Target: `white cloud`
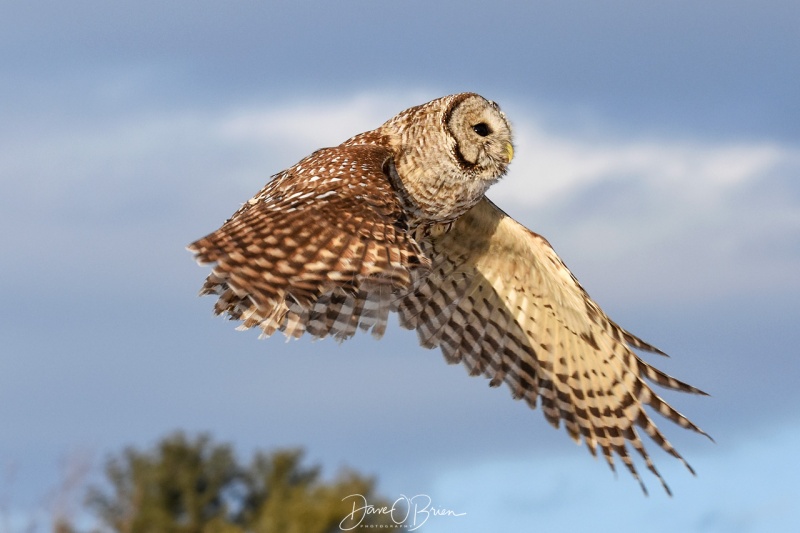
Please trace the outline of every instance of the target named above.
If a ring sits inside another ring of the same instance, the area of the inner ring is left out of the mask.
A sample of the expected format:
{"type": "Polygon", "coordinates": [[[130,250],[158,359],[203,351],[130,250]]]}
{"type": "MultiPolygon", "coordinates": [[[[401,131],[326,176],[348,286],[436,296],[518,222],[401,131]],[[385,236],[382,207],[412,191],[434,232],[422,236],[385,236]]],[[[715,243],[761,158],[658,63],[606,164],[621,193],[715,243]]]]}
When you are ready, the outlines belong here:
{"type": "MultiPolygon", "coordinates": [[[[666,298],[718,294],[738,288],[798,287],[800,217],[798,185],[785,177],[800,173],[800,149],[766,141],[734,143],[676,138],[608,139],[581,131],[555,133],[546,129],[535,113],[522,109],[512,117],[516,133],[517,155],[508,176],[490,191],[490,197],[536,231],[545,234],[570,261],[578,261],[579,278],[587,271],[595,276],[589,289],[651,286],[650,279],[659,279],[653,291],[666,298]]],[[[276,172],[322,146],[337,144],[356,133],[375,127],[400,110],[436,95],[420,91],[398,94],[365,93],[346,100],[277,102],[226,109],[184,111],[170,115],[128,115],[75,128],[56,125],[44,135],[21,136],[0,157],[1,174],[26,178],[10,181],[4,195],[4,215],[10,219],[25,216],[26,202],[36,201],[44,216],[58,220],[59,231],[71,231],[62,218],[92,222],[96,232],[120,219],[172,220],[172,227],[189,235],[202,212],[212,221],[202,232],[222,220],[276,172]]],[[[153,241],[153,235],[142,235],[142,247],[153,241]]],[[[47,220],[39,217],[34,223],[46,226],[47,220]]]]}
{"type": "Polygon", "coordinates": [[[318,148],[336,145],[356,134],[376,128],[400,110],[436,97],[425,91],[413,91],[402,96],[397,94],[383,95],[364,93],[343,101],[294,102],[279,104],[269,104],[253,108],[234,109],[217,124],[222,136],[236,142],[245,142],[266,145],[297,148],[305,155],[318,148]]]}
{"type": "MultiPolygon", "coordinates": [[[[740,142],[674,138],[605,138],[585,131],[555,132],[546,129],[535,113],[523,110],[512,117],[516,136],[517,156],[508,174],[488,195],[530,226],[556,241],[557,248],[589,264],[585,269],[602,273],[596,282],[601,288],[630,286],[634,298],[637,287],[650,286],[655,296],[666,298],[719,295],[737,286],[758,289],[800,284],[791,273],[800,268],[798,252],[752,254],[753,246],[780,248],[782,239],[793,239],[800,231],[797,185],[787,185],[786,176],[800,173],[800,148],[767,141],[740,142]],[[794,190],[794,198],[769,185],[775,181],[794,190]],[[617,267],[631,258],[638,262],[625,272],[617,267]]],[[[265,155],[257,163],[271,172],[279,170],[271,154],[280,154],[282,164],[288,165],[318,147],[335,144],[359,132],[376,127],[399,110],[433,96],[422,92],[412,96],[363,94],[347,101],[303,102],[235,110],[216,123],[220,138],[232,143],[245,144],[265,155]]],[[[590,131],[604,131],[595,124],[590,131]]]]}
{"type": "Polygon", "coordinates": [[[722,191],[757,179],[787,160],[800,162],[800,152],[768,143],[735,143],[689,142],[681,139],[609,140],[582,137],[579,131],[574,135],[558,135],[547,132],[537,125],[535,117],[516,118],[516,132],[517,156],[508,178],[499,184],[493,192],[496,197],[518,202],[523,198],[526,204],[535,207],[562,199],[582,187],[606,181],[634,178],[655,190],[691,193],[693,201],[707,202],[719,197],[722,191]]]}
{"type": "MultiPolygon", "coordinates": [[[[492,190],[493,197],[536,207],[563,198],[581,187],[609,180],[633,177],[657,189],[676,189],[692,183],[691,191],[698,200],[704,201],[718,197],[720,191],[752,182],[787,161],[800,166],[800,150],[768,142],[740,143],[731,142],[695,141],[684,139],[600,139],[583,135],[580,131],[569,134],[556,134],[545,130],[535,114],[513,117],[517,150],[517,156],[507,177],[492,190]]],[[[359,132],[375,128],[404,107],[431,97],[429,92],[418,91],[411,96],[386,96],[364,93],[346,101],[302,102],[234,110],[221,118],[217,126],[221,138],[266,147],[295,147],[305,154],[318,147],[334,145],[359,132]]]]}

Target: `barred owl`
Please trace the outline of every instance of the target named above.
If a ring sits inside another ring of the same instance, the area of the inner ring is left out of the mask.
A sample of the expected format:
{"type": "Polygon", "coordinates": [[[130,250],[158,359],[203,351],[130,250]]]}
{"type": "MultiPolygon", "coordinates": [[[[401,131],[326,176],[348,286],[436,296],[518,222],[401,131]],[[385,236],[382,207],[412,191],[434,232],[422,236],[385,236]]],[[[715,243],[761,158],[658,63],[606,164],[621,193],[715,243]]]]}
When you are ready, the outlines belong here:
{"type": "Polygon", "coordinates": [[[470,375],[485,375],[491,387],[506,383],[515,399],[522,399],[534,409],[539,403],[546,419],[557,429],[561,422],[576,443],[584,442],[593,456],[599,449],[613,470],[616,455],[647,492],[628,451],[631,446],[669,493],[669,489],[640,441],[639,429],[694,472],[645,412],[645,404],[681,427],[705,433],[656,394],[645,379],[666,388],[704,395],[701,391],[658,370],[638,356],[632,348],[664,354],[616,324],[591,299],[544,238],[517,223],[483,195],[505,173],[514,153],[510,124],[497,105],[474,93],[450,95],[401,112],[378,128],[355,136],[336,147],[321,149],[278,174],[221,227],[188,247],[199,263],[214,265],[200,293],[218,296],[214,311],[242,322],[240,328],[258,327],[265,337],[281,330],[286,336],[347,339],[360,329],[383,335],[390,312],[397,312],[402,327],[417,330],[422,347],[439,347],[448,363],[464,363],[470,375]]]}

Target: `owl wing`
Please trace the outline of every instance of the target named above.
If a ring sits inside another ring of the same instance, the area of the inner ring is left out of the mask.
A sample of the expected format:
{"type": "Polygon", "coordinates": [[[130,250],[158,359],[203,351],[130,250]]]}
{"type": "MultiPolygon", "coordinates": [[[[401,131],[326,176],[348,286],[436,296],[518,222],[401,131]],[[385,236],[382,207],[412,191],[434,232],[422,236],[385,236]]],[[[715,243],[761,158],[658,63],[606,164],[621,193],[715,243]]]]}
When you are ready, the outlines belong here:
{"type": "Polygon", "coordinates": [[[471,375],[484,374],[495,387],[505,381],[516,399],[523,398],[534,409],[539,398],[545,418],[557,428],[562,420],[570,436],[579,443],[582,437],[593,456],[599,447],[613,470],[615,453],[647,492],[625,446],[629,443],[643,458],[647,467],[670,492],[638,437],[637,427],[693,471],[658,429],[643,408],[646,404],[682,427],[705,433],[657,395],[644,378],[670,389],[703,394],[700,390],[666,375],[639,358],[630,347],[662,353],[613,323],[587,294],[544,238],[526,229],[485,198],[447,229],[434,230],[424,247],[432,262],[431,272],[414,291],[396,304],[402,326],[417,330],[422,346],[440,347],[448,363],[464,362],[471,375]]]}
{"type": "Polygon", "coordinates": [[[215,314],[227,313],[232,320],[243,320],[242,329],[258,326],[267,337],[278,330],[293,338],[307,332],[318,338],[332,334],[341,339],[349,337],[360,327],[380,336],[384,330],[391,303],[399,292],[407,291],[430,263],[405,227],[405,217],[387,177],[393,162],[391,152],[379,146],[348,146],[319,150],[293,167],[277,175],[252,199],[245,204],[218,230],[188,246],[200,264],[215,264],[200,293],[218,295],[215,314]]]}

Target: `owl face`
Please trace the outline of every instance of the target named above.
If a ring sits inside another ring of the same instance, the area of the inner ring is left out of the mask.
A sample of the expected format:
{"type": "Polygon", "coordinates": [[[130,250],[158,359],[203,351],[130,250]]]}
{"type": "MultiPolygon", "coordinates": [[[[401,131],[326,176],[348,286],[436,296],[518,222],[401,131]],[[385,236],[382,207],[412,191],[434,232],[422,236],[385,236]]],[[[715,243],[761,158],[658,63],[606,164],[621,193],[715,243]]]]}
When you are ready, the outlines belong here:
{"type": "Polygon", "coordinates": [[[454,141],[452,148],[452,157],[465,174],[471,177],[494,182],[504,173],[513,156],[511,128],[505,116],[500,110],[498,105],[478,95],[469,94],[455,101],[446,116],[445,127],[454,141]]]}

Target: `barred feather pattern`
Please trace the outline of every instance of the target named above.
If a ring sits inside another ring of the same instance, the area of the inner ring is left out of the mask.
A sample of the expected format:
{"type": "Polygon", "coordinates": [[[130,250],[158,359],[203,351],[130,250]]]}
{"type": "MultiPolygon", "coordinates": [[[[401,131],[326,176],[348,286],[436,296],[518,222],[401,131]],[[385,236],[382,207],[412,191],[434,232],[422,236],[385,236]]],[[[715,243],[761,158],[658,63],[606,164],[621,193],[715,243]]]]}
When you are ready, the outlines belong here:
{"type": "Polygon", "coordinates": [[[389,151],[376,145],[325,149],[316,152],[293,167],[275,176],[264,189],[235,213],[220,229],[190,245],[189,249],[200,264],[215,264],[200,293],[219,296],[214,312],[242,321],[241,328],[259,327],[266,337],[279,330],[292,338],[307,332],[316,337],[334,336],[342,340],[352,336],[358,328],[369,329],[379,337],[385,329],[391,303],[400,292],[406,292],[430,263],[407,230],[404,214],[386,176],[393,163],[389,151]]]}
{"type": "Polygon", "coordinates": [[[614,324],[590,298],[544,238],[521,226],[485,198],[448,228],[432,228],[428,240],[422,240],[424,252],[432,258],[431,271],[412,292],[398,301],[393,308],[399,313],[401,326],[417,330],[422,346],[440,348],[449,363],[463,363],[471,375],[485,375],[492,387],[505,383],[515,399],[523,399],[532,409],[540,405],[546,419],[556,428],[562,423],[575,442],[584,441],[593,456],[599,449],[613,470],[615,455],[647,491],[627,448],[629,444],[641,457],[669,494],[670,490],[643,446],[637,427],[694,473],[644,410],[645,404],[681,427],[706,434],[656,394],[644,378],[666,388],[700,394],[705,393],[652,367],[631,351],[631,346],[661,354],[659,350],[614,324]]]}
{"type": "Polygon", "coordinates": [[[699,394],[705,393],[660,371],[631,350],[635,349],[665,354],[615,324],[587,294],[547,242],[506,215],[484,196],[484,191],[505,173],[513,154],[510,125],[497,105],[471,93],[448,96],[404,111],[374,130],[357,135],[336,147],[319,150],[278,175],[216,231],[188,246],[199,263],[214,265],[200,293],[218,296],[214,311],[268,336],[280,331],[288,337],[349,338],[361,329],[382,336],[391,312],[397,312],[402,326],[417,331],[422,346],[440,349],[449,363],[463,363],[471,375],[485,375],[491,386],[508,385],[513,397],[541,410],[552,426],[563,426],[576,443],[584,442],[593,456],[600,452],[613,470],[618,459],[647,492],[632,458],[631,448],[670,492],[642,443],[641,432],[692,470],[648,416],[646,406],[683,428],[706,434],[656,394],[648,382],[673,390],[699,394]]]}

